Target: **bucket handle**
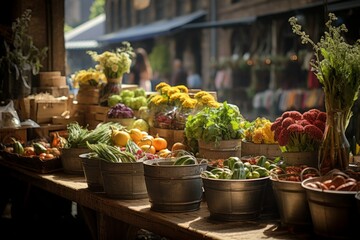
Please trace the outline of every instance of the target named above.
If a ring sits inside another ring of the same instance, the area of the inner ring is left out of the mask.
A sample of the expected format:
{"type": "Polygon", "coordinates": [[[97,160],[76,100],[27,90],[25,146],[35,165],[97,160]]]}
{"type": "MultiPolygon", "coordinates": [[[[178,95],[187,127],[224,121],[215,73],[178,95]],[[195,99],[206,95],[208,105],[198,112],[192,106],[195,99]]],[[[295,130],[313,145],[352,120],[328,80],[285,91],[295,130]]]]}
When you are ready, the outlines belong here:
{"type": "Polygon", "coordinates": [[[275,180],[279,181],[280,179],[279,180],[278,175],[282,173],[285,174],[286,174],[286,172],[283,168],[276,166],[278,167],[272,168],[269,172],[270,176],[274,178],[275,180]],[[278,173],[275,171],[279,170],[282,171],[278,173]]]}
{"type": "Polygon", "coordinates": [[[304,179],[304,175],[307,171],[311,170],[315,171],[318,176],[320,176],[320,174],[319,170],[313,167],[307,167],[303,169],[300,174],[300,180],[303,181],[304,179]]]}

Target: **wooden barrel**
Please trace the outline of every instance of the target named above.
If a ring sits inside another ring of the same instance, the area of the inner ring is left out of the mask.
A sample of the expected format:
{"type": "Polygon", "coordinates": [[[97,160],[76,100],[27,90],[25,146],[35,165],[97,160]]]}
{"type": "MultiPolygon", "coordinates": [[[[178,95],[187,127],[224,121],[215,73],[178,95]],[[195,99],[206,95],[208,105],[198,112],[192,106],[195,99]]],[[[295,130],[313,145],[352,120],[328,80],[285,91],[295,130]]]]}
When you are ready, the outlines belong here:
{"type": "Polygon", "coordinates": [[[282,153],[278,144],[259,144],[251,142],[244,141],[242,142],[241,155],[244,156],[259,156],[263,155],[267,157],[272,158],[280,156],[282,156],[282,153]]]}
{"type": "Polygon", "coordinates": [[[222,140],[224,141],[206,143],[205,141],[200,140],[198,141],[199,147],[199,157],[205,158],[208,159],[225,159],[231,157],[241,157],[241,146],[242,142],[241,139],[233,139],[231,140],[222,140]]]}

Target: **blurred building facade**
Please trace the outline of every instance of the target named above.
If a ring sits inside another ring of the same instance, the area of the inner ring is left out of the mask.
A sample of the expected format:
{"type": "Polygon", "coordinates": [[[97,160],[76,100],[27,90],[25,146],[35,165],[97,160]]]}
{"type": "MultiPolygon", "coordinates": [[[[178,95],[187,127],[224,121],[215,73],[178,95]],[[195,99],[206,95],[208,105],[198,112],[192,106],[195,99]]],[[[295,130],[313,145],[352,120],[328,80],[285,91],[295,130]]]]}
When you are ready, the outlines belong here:
{"type": "MultiPolygon", "coordinates": [[[[360,14],[360,1],[316,0],[225,0],[221,1],[211,0],[148,0],[144,1],[118,0],[107,0],[105,9],[106,15],[105,36],[99,38],[99,43],[103,46],[115,46],[125,40],[130,41],[134,47],[140,46],[145,48],[151,55],[152,50],[160,45],[165,45],[170,57],[169,61],[176,58],[182,59],[186,67],[192,67],[202,76],[204,89],[216,89],[216,73],[226,68],[231,80],[229,90],[224,92],[228,101],[237,104],[245,109],[256,107],[266,111],[281,111],[294,108],[301,110],[311,107],[321,107],[321,94],[305,103],[297,98],[303,98],[301,91],[311,88],[318,89],[320,85],[312,83],[308,64],[311,57],[311,49],[300,42],[299,38],[292,33],[288,20],[291,16],[295,16],[314,40],[318,40],[323,30],[324,23],[328,12],[335,12],[340,22],[345,23],[354,35],[349,39],[358,39],[360,30],[354,23],[360,14]],[[283,96],[277,90],[296,90],[283,96]],[[293,99],[294,103],[287,106],[286,97],[293,99]],[[277,109],[273,110],[274,99],[277,109]],[[284,99],[281,107],[280,96],[284,99]]],[[[312,95],[319,95],[316,91],[312,95]]]]}

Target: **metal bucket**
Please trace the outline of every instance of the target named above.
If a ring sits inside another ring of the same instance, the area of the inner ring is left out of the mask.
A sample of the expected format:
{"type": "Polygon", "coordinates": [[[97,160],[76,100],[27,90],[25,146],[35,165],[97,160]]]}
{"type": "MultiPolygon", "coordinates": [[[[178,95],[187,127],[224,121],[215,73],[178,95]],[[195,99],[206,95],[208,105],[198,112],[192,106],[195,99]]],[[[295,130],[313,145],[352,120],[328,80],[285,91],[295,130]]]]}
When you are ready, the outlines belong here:
{"type": "Polygon", "coordinates": [[[80,155],[88,152],[90,150],[87,148],[64,148],[62,149],[61,150],[61,160],[63,167],[64,172],[69,174],[84,175],[81,158],[79,157],[80,155]]]}
{"type": "Polygon", "coordinates": [[[103,184],[103,180],[100,169],[100,162],[101,160],[93,156],[94,155],[90,153],[80,154],[81,161],[82,159],[83,169],[84,173],[87,184],[90,191],[98,192],[102,192],[104,191],[103,184]]]}
{"type": "Polygon", "coordinates": [[[144,176],[143,162],[129,163],[113,163],[102,160],[100,163],[100,168],[103,179],[103,183],[104,191],[106,195],[112,198],[123,199],[140,199],[147,198],[147,194],[144,176]]]}
{"type": "Polygon", "coordinates": [[[359,192],[355,195],[356,201],[358,214],[360,217],[360,192],[359,192]]]}
{"type": "Polygon", "coordinates": [[[355,199],[356,192],[352,191],[341,191],[323,190],[312,188],[306,185],[306,183],[319,181],[321,182],[328,179],[327,176],[305,179],[301,184],[306,191],[308,201],[313,224],[314,231],[316,234],[324,237],[342,239],[351,239],[351,236],[357,236],[359,223],[359,216],[356,210],[356,197],[355,199]]]}
{"type": "Polygon", "coordinates": [[[199,147],[199,156],[203,158],[210,159],[225,159],[231,157],[241,157],[241,146],[242,140],[240,139],[234,139],[232,140],[225,140],[217,142],[213,142],[207,143],[203,141],[198,141],[199,147]]]}
{"type": "Polygon", "coordinates": [[[213,179],[202,177],[208,208],[210,212],[210,217],[219,220],[229,221],[248,220],[256,219],[260,216],[263,206],[263,200],[265,196],[266,188],[269,181],[269,177],[254,179],[228,180],[222,179],[213,179]]]}
{"type": "Polygon", "coordinates": [[[206,170],[207,163],[203,163],[191,165],[171,165],[174,163],[167,159],[157,159],[151,160],[144,161],[144,173],[146,186],[151,207],[152,210],[162,212],[185,212],[199,210],[203,194],[202,186],[202,181],[200,177],[200,173],[206,170]]]}
{"type": "Polygon", "coordinates": [[[301,182],[281,180],[281,176],[285,176],[286,175],[279,175],[278,177],[272,176],[270,178],[274,192],[276,201],[278,206],[278,210],[280,215],[281,225],[297,226],[308,226],[312,224],[310,211],[308,203],[305,189],[301,186],[301,182]]]}

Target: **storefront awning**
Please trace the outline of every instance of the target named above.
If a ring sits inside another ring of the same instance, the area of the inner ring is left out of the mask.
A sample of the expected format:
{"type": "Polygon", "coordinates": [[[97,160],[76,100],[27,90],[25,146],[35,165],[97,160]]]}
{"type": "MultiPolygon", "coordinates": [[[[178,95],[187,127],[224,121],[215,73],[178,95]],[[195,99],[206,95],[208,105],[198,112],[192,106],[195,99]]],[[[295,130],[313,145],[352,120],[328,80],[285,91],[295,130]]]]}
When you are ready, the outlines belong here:
{"type": "Polygon", "coordinates": [[[105,32],[105,18],[106,20],[105,14],[101,14],[95,18],[86,22],[82,24],[70,31],[66,33],[65,34],[65,41],[77,41],[90,40],[94,40],[99,36],[103,35],[105,32]]]}
{"type": "Polygon", "coordinates": [[[147,25],[135,26],[124,30],[104,35],[97,40],[101,43],[116,43],[124,41],[137,41],[156,37],[173,33],[177,30],[180,30],[181,27],[194,21],[206,15],[206,11],[200,10],[187,15],[182,16],[167,20],[161,20],[147,25]]]}
{"type": "Polygon", "coordinates": [[[252,23],[256,21],[256,16],[249,16],[251,17],[246,17],[238,19],[225,20],[215,21],[205,22],[197,23],[187,24],[181,27],[183,29],[189,29],[208,28],[227,27],[229,27],[239,25],[247,25],[252,23]]]}
{"type": "Polygon", "coordinates": [[[105,31],[105,14],[101,14],[93,19],[86,22],[82,24],[70,31],[65,34],[65,49],[71,49],[73,50],[78,49],[82,49],[97,48],[99,45],[95,39],[99,36],[103,35],[105,31]]]}

